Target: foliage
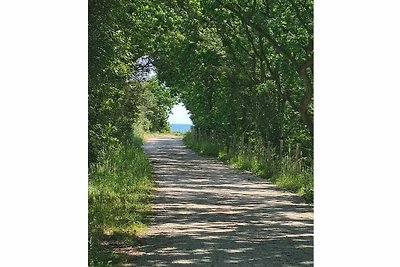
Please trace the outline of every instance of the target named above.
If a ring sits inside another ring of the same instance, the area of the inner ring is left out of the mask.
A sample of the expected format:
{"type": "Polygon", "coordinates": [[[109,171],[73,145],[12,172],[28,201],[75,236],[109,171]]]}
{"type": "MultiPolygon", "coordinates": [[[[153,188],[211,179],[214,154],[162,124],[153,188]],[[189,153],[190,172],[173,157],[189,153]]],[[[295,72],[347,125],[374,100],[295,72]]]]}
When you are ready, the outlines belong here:
{"type": "Polygon", "coordinates": [[[142,127],[146,130],[157,131],[168,131],[167,115],[175,100],[169,88],[163,85],[155,78],[148,80],[149,74],[152,68],[151,63],[145,60],[144,48],[148,40],[142,16],[144,11],[143,7],[124,0],[89,0],[89,21],[88,34],[89,40],[88,67],[89,139],[89,164],[94,163],[98,161],[99,154],[105,147],[118,145],[130,139],[135,128],[142,127]]]}
{"type": "Polygon", "coordinates": [[[172,95],[170,90],[163,85],[161,85],[157,79],[154,78],[149,80],[143,84],[143,92],[140,106],[139,107],[140,111],[143,116],[143,120],[147,120],[147,124],[143,129],[150,132],[170,132],[170,126],[167,121],[171,108],[176,101],[175,97],[172,95]]]}
{"type": "Polygon", "coordinates": [[[128,244],[135,241],[135,234],[149,223],[148,218],[150,211],[150,199],[154,184],[149,161],[143,152],[140,147],[141,143],[137,138],[134,142],[129,143],[110,148],[102,152],[98,163],[92,166],[89,176],[89,260],[90,266],[95,266],[104,265],[111,259],[112,263],[122,260],[122,256],[114,253],[109,249],[102,245],[102,241],[112,236],[114,241],[118,241],[128,244]]]}
{"type": "Polygon", "coordinates": [[[278,146],[280,138],[301,143],[306,157],[312,158],[313,140],[313,1],[287,0],[252,1],[240,0],[231,1],[223,0],[162,0],[158,1],[142,0],[132,2],[125,0],[89,0],[89,147],[93,158],[105,142],[125,139],[131,131],[132,123],[141,119],[144,126],[151,130],[157,128],[166,129],[157,117],[163,118],[162,112],[150,108],[145,111],[151,118],[141,116],[140,105],[144,103],[140,95],[142,89],[134,90],[125,83],[132,77],[144,77],[139,73],[147,68],[139,65],[137,59],[146,58],[146,66],[153,66],[162,88],[168,88],[171,94],[178,96],[192,114],[192,120],[196,127],[208,132],[213,131],[221,142],[227,144],[244,136],[246,144],[249,139],[262,139],[265,149],[267,140],[278,146]],[[153,126],[148,125],[146,118],[153,121],[153,126]]]}
{"type": "Polygon", "coordinates": [[[149,12],[145,15],[158,18],[151,23],[151,28],[155,30],[152,45],[146,53],[153,59],[159,78],[175,91],[192,114],[192,119],[196,127],[208,132],[213,131],[223,143],[230,143],[232,139],[238,140],[244,134],[246,139],[263,139],[265,147],[267,140],[278,146],[280,138],[302,143],[306,155],[312,158],[313,142],[313,48],[313,38],[312,23],[313,11],[312,2],[295,0],[285,1],[227,1],[223,0],[215,1],[205,0],[163,1],[149,4],[149,12]]]}

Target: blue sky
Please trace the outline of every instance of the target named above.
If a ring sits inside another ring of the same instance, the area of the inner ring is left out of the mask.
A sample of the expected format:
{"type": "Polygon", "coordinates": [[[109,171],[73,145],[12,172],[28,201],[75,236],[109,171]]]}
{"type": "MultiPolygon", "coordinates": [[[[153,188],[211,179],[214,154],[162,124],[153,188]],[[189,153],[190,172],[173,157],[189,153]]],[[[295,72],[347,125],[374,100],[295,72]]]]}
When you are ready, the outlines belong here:
{"type": "Polygon", "coordinates": [[[172,113],[169,115],[168,122],[171,124],[193,124],[189,117],[189,113],[188,111],[182,103],[181,103],[174,105],[172,109],[172,113]]]}

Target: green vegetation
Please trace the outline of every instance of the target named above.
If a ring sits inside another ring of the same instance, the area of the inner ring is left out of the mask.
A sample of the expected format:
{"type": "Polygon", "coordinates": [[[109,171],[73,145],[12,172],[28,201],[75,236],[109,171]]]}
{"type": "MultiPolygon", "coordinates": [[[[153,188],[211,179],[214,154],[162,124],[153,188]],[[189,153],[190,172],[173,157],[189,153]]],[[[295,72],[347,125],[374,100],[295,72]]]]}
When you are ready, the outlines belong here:
{"type": "Polygon", "coordinates": [[[88,80],[89,194],[90,264],[98,266],[115,257],[101,254],[99,249],[105,232],[113,236],[132,235],[146,223],[148,208],[147,204],[152,185],[148,163],[136,140],[132,143],[132,137],[136,138],[146,132],[169,132],[169,126],[166,120],[172,105],[180,100],[190,112],[196,131],[202,136],[210,136],[199,142],[188,142],[191,146],[205,154],[220,157],[241,168],[249,169],[289,190],[297,191],[310,201],[312,200],[313,134],[313,0],[270,0],[266,1],[226,0],[136,0],[88,0],[88,80]],[[304,162],[302,171],[298,174],[292,154],[285,160],[277,159],[273,154],[267,164],[263,156],[268,147],[279,147],[281,140],[285,140],[285,144],[301,143],[304,162]]]}
{"type": "Polygon", "coordinates": [[[147,132],[169,132],[169,126],[167,122],[168,114],[176,99],[170,89],[155,76],[150,75],[154,70],[142,47],[146,47],[144,32],[139,30],[141,13],[136,11],[140,6],[132,2],[116,0],[89,0],[88,51],[88,68],[89,166],[89,266],[105,266],[118,264],[127,260],[123,255],[114,252],[111,244],[116,243],[126,247],[135,246],[135,238],[138,232],[143,231],[148,223],[150,208],[149,201],[154,186],[149,163],[140,146],[140,137],[147,132]]]}
{"type": "Polygon", "coordinates": [[[313,146],[313,1],[282,0],[262,1],[192,0],[190,1],[157,1],[157,3],[148,3],[148,11],[146,15],[155,19],[151,24],[156,30],[152,47],[148,52],[157,67],[158,77],[174,90],[191,113],[194,125],[204,133],[212,133],[224,144],[231,143],[244,136],[244,142],[254,139],[263,139],[260,145],[265,147],[269,140],[273,146],[278,146],[281,138],[291,143],[301,143],[304,155],[311,159],[313,146]]]}
{"type": "Polygon", "coordinates": [[[158,80],[169,93],[179,98],[191,113],[194,125],[204,131],[212,131],[223,143],[230,143],[243,135],[248,139],[263,139],[263,146],[269,141],[277,147],[281,138],[291,143],[301,143],[304,155],[312,159],[313,140],[313,1],[287,0],[252,1],[242,0],[182,0],[139,1],[121,0],[89,0],[89,144],[91,159],[94,159],[106,140],[129,135],[132,122],[136,121],[142,101],[140,97],[142,90],[137,83],[129,84],[133,77],[138,81],[152,71],[156,71],[158,80]]]}
{"type": "Polygon", "coordinates": [[[119,242],[125,246],[131,246],[135,245],[135,235],[143,230],[149,222],[148,214],[151,212],[149,203],[154,184],[152,176],[149,162],[140,147],[141,142],[138,138],[133,142],[117,146],[104,151],[99,157],[99,162],[91,166],[89,177],[89,266],[95,266],[114,265],[126,260],[123,255],[114,253],[110,247],[104,244],[105,241],[119,242]]]}
{"type": "MultiPolygon", "coordinates": [[[[282,189],[297,193],[308,203],[313,203],[313,171],[311,167],[304,167],[297,171],[296,160],[292,155],[286,155],[281,158],[273,152],[271,154],[271,159],[267,160],[265,151],[250,149],[243,146],[239,146],[233,149],[228,150],[228,147],[222,145],[216,140],[212,140],[209,138],[197,138],[193,132],[188,132],[184,138],[185,144],[189,147],[203,155],[217,157],[232,166],[239,169],[247,170],[261,177],[269,180],[275,183],[282,189]]],[[[302,162],[306,162],[304,158],[302,162]]]]}
{"type": "Polygon", "coordinates": [[[204,139],[197,149],[208,155],[215,156],[225,152],[231,163],[243,168],[250,169],[274,181],[281,186],[289,190],[298,192],[310,201],[312,196],[313,138],[313,1],[281,0],[264,1],[224,0],[211,1],[207,0],[169,1],[146,2],[144,13],[155,34],[150,37],[153,41],[146,52],[157,67],[158,77],[174,91],[192,114],[191,118],[197,131],[204,136],[213,136],[204,139]],[[266,168],[265,160],[253,159],[248,154],[265,154],[269,144],[275,148],[280,147],[280,140],[285,140],[285,151],[289,151],[288,144],[300,143],[304,162],[301,176],[293,173],[293,155],[285,162],[280,162],[266,168]],[[218,147],[207,140],[218,140],[218,147]]]}
{"type": "Polygon", "coordinates": [[[169,126],[166,119],[170,110],[176,99],[170,89],[155,76],[150,80],[150,74],[154,73],[154,67],[151,63],[151,59],[146,56],[147,35],[142,23],[142,8],[139,3],[122,0],[89,0],[88,29],[88,81],[89,153],[89,164],[96,163],[102,150],[110,145],[121,144],[132,138],[133,129],[142,129],[146,131],[169,131],[169,126]]]}

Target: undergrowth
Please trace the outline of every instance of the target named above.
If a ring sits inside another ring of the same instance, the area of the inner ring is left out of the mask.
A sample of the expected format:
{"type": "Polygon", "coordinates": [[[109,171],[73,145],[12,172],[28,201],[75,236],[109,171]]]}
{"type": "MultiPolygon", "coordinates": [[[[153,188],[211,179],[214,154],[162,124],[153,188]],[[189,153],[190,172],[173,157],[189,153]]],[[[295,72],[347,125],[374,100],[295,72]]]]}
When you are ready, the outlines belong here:
{"type": "Polygon", "coordinates": [[[146,156],[141,148],[142,140],[137,138],[131,142],[123,145],[114,146],[103,151],[97,164],[90,166],[89,175],[89,266],[113,266],[127,261],[127,257],[123,254],[119,254],[113,251],[112,244],[119,244],[125,247],[135,246],[136,235],[145,229],[149,222],[150,206],[150,200],[154,185],[150,164],[146,156]]]}
{"type": "Polygon", "coordinates": [[[226,147],[210,140],[197,140],[191,132],[188,132],[183,139],[187,146],[203,155],[214,157],[218,157],[219,159],[236,168],[250,171],[258,176],[269,180],[276,184],[279,188],[296,193],[304,199],[306,203],[313,203],[313,172],[312,167],[303,167],[301,171],[297,173],[295,159],[288,156],[279,159],[272,154],[273,159],[267,162],[266,158],[242,149],[234,151],[227,151],[226,147]]]}

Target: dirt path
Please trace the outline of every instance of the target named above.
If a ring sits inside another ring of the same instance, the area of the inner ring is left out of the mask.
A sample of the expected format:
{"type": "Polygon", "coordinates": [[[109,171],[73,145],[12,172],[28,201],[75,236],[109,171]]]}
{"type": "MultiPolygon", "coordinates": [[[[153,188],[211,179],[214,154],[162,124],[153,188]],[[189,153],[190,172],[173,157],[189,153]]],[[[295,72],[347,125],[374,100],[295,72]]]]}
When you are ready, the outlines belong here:
{"type": "Polygon", "coordinates": [[[313,265],[313,207],[303,203],[297,196],[277,190],[275,186],[252,175],[230,168],[212,159],[202,157],[185,148],[181,138],[165,137],[157,137],[147,141],[144,147],[152,162],[157,179],[157,190],[154,204],[155,218],[146,236],[141,240],[140,253],[130,266],[278,266],[292,266],[313,265]]]}

